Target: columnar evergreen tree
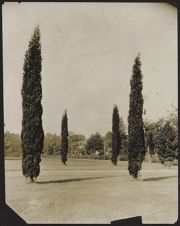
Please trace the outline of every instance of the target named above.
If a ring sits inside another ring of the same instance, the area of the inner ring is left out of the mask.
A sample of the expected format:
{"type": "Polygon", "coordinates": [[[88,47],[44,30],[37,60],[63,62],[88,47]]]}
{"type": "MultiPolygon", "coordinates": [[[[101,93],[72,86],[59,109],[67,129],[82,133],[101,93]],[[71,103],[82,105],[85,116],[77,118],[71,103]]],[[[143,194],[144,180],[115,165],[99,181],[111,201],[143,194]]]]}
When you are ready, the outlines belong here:
{"type": "Polygon", "coordinates": [[[135,60],[135,61],[132,72],[132,76],[130,82],[131,87],[130,98],[129,112],[128,121],[128,167],[129,173],[133,178],[137,178],[138,174],[138,173],[141,169],[141,166],[145,156],[145,142],[144,137],[143,120],[142,116],[143,110],[143,100],[142,91],[143,87],[142,80],[141,64],[140,60],[140,56],[138,55],[135,60]]]}
{"type": "Polygon", "coordinates": [[[120,131],[119,126],[119,120],[120,122],[118,108],[115,104],[113,111],[112,124],[112,156],[111,160],[114,165],[117,165],[117,158],[119,154],[121,145],[120,131]]]}
{"type": "Polygon", "coordinates": [[[67,113],[66,110],[62,118],[61,129],[61,159],[64,165],[66,165],[67,158],[68,148],[68,122],[67,113]]]}
{"type": "Polygon", "coordinates": [[[43,111],[41,103],[42,96],[41,77],[41,66],[42,68],[41,62],[42,60],[41,55],[40,32],[38,25],[35,29],[31,39],[29,43],[28,49],[25,54],[23,70],[24,70],[23,77],[23,81],[21,93],[22,95],[22,113],[23,117],[22,122],[22,130],[21,134],[22,146],[22,168],[23,174],[26,178],[30,178],[32,182],[38,176],[40,172],[40,167],[41,155],[43,147],[44,135],[42,124],[42,115],[43,111]]]}

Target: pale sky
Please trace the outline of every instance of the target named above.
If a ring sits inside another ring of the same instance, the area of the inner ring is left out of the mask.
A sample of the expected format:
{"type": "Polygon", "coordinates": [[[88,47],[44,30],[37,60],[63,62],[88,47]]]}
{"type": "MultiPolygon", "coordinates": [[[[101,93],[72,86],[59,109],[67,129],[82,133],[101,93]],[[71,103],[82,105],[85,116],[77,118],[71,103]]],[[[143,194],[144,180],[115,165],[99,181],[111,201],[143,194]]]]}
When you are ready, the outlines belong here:
{"type": "Polygon", "coordinates": [[[148,113],[143,117],[154,121],[168,115],[168,111],[173,110],[171,105],[177,106],[178,93],[177,72],[177,8],[165,3],[19,3],[7,3],[3,3],[3,49],[4,93],[4,110],[5,130],[21,134],[22,102],[21,92],[24,55],[35,26],[40,24],[42,51],[42,82],[43,96],[42,100],[43,110],[43,127],[45,133],[49,132],[60,134],[61,128],[61,120],[64,109],[67,109],[69,130],[78,133],[88,136],[93,133],[99,132],[103,135],[112,129],[112,112],[114,104],[118,105],[120,114],[126,123],[128,115],[131,71],[136,55],[140,52],[142,61],[144,108],[148,113]]]}

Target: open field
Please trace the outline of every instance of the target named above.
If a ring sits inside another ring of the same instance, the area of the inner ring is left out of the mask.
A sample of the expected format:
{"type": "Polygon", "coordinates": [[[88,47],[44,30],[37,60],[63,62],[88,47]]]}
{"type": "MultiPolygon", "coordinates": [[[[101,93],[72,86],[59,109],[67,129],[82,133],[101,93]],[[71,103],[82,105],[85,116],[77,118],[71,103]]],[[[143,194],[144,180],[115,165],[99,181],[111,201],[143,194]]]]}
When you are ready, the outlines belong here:
{"type": "Polygon", "coordinates": [[[12,208],[28,223],[109,223],[114,220],[137,216],[142,216],[143,223],[173,223],[177,220],[178,212],[178,178],[177,165],[170,168],[166,168],[158,163],[143,163],[143,168],[140,181],[133,181],[129,176],[127,169],[127,162],[118,162],[118,166],[113,166],[109,160],[68,159],[67,167],[63,166],[59,158],[50,157],[48,158],[43,158],[41,164],[41,173],[35,184],[28,184],[22,175],[21,168],[21,159],[11,160],[5,160],[6,178],[6,203],[12,208]]]}

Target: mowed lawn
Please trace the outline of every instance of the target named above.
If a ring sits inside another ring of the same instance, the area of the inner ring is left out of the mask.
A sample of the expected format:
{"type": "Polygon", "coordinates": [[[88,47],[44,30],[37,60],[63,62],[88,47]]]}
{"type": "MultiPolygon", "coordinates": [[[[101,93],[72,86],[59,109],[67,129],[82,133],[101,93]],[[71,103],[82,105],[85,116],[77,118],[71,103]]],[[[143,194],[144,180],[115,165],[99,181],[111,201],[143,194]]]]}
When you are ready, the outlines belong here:
{"type": "Polygon", "coordinates": [[[6,192],[6,203],[13,209],[28,223],[109,223],[114,220],[138,216],[142,216],[143,223],[173,223],[177,220],[178,212],[178,174],[177,167],[166,168],[158,163],[144,162],[140,181],[132,181],[128,173],[126,161],[118,162],[118,166],[113,166],[109,160],[68,159],[67,166],[63,166],[59,157],[43,157],[41,163],[41,172],[35,183],[31,184],[27,183],[25,179],[22,175],[20,159],[12,160],[5,160],[6,192]]]}

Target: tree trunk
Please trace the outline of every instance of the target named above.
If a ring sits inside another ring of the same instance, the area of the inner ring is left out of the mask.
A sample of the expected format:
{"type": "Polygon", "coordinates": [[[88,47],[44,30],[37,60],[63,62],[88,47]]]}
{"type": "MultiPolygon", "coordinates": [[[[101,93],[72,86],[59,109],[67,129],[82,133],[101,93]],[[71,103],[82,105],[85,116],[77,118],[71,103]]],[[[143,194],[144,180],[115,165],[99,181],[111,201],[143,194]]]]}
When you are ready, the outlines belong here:
{"type": "Polygon", "coordinates": [[[30,179],[31,183],[34,183],[34,179],[32,175],[31,174],[30,179]]]}

